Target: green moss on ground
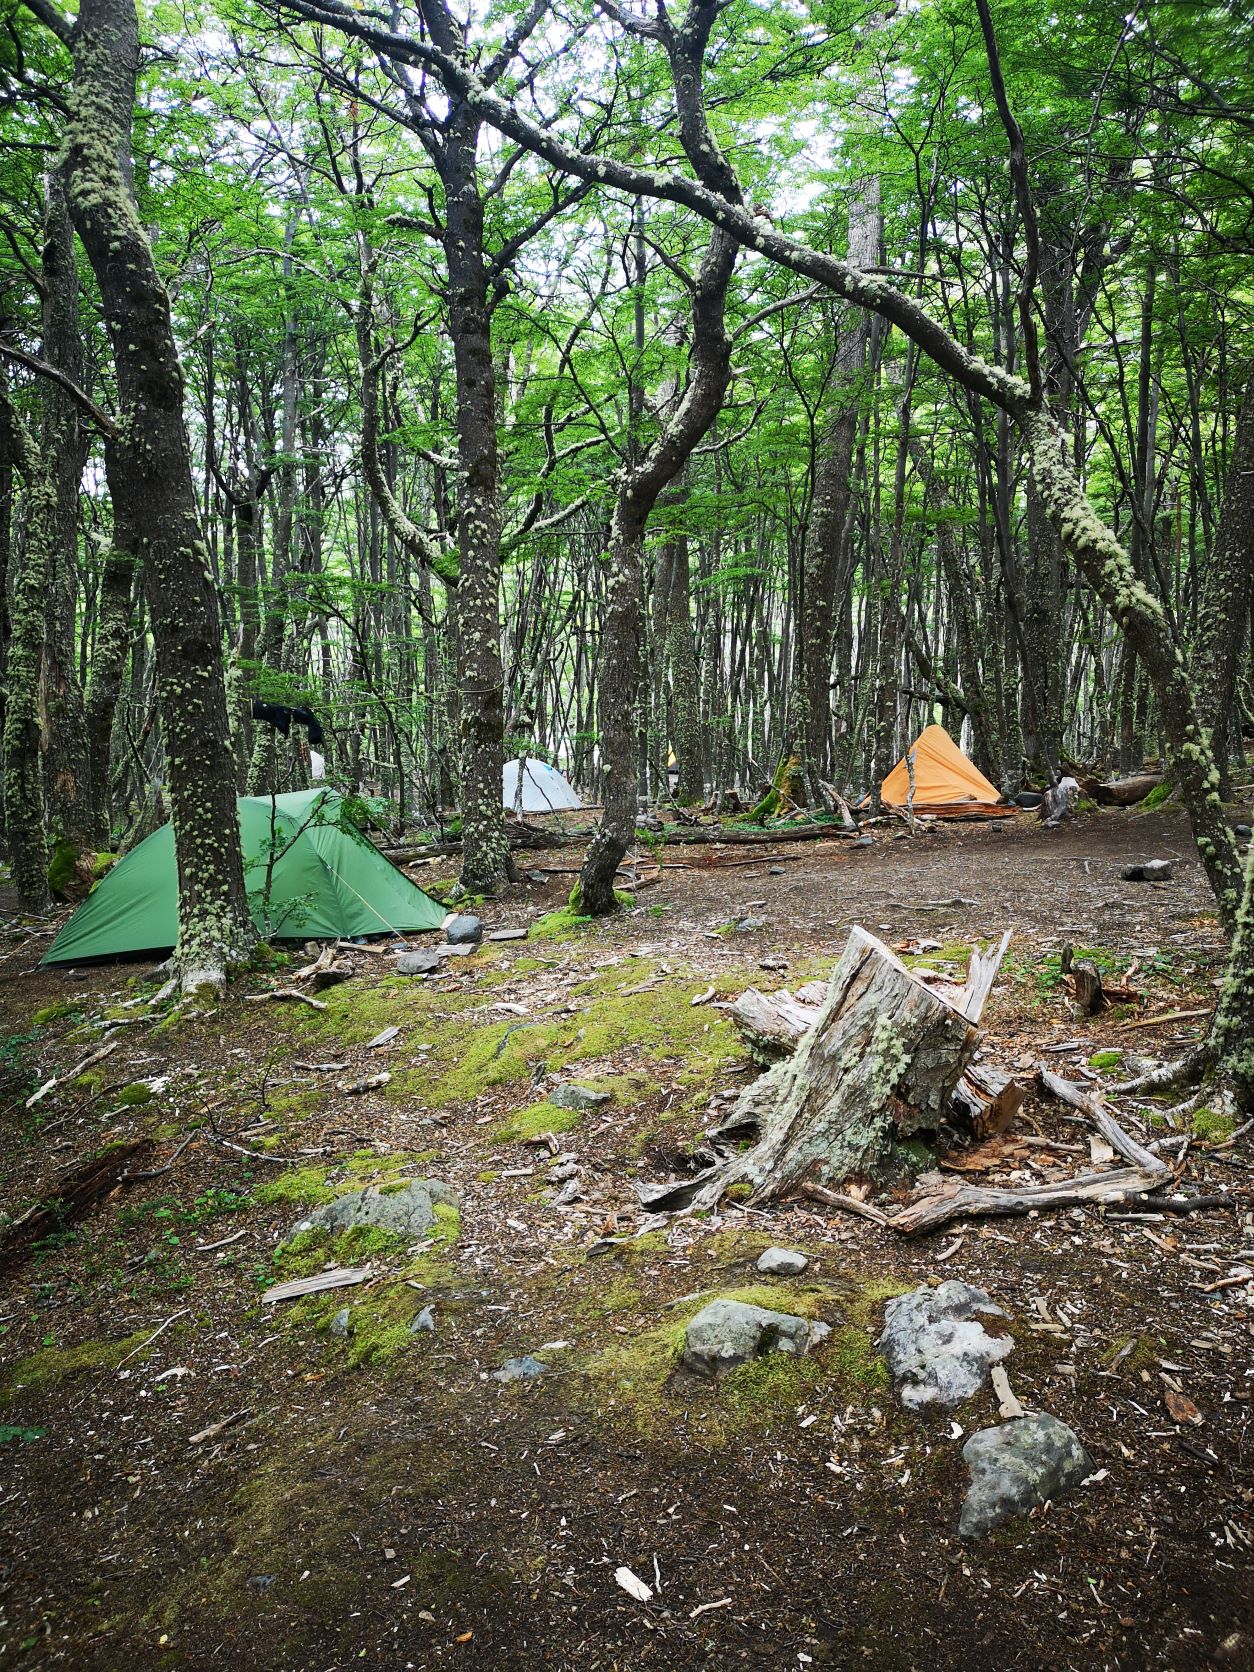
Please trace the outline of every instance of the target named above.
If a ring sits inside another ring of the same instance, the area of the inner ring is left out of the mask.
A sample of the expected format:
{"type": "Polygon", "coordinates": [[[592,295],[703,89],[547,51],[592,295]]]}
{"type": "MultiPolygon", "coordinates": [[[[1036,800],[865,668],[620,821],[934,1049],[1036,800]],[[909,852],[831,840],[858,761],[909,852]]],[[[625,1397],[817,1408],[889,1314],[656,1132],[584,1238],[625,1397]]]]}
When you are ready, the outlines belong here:
{"type": "Polygon", "coordinates": [[[1114,1069],[1122,1063],[1124,1052],[1119,1049],[1098,1050],[1089,1057],[1089,1066],[1103,1071],[1114,1069]]]}
{"type": "Polygon", "coordinates": [[[300,1168],[265,1179],[254,1188],[254,1200],[264,1205],[316,1206],[333,1200],[340,1192],[328,1183],[328,1168],[311,1166],[300,1168]]]}
{"type": "Polygon", "coordinates": [[[901,1285],[874,1284],[858,1288],[804,1282],[758,1283],[699,1295],[675,1310],[671,1319],[656,1328],[609,1342],[593,1351],[583,1363],[589,1394],[601,1416],[615,1422],[627,1419],[642,1435],[655,1436],[682,1422],[687,1440],[714,1449],[744,1432],[764,1430],[820,1387],[826,1397],[850,1400],[889,1389],[888,1369],[874,1348],[882,1291],[901,1292],[901,1285]],[[805,1358],[774,1352],[737,1368],[716,1383],[701,1382],[679,1371],[687,1323],[714,1298],[723,1298],[832,1323],[833,1334],[805,1358]]]}
{"type": "Polygon", "coordinates": [[[153,1100],[154,1094],[151,1086],[141,1080],[124,1085],[115,1095],[116,1104],[125,1107],[139,1107],[153,1100]]]}
{"type": "Polygon", "coordinates": [[[508,1142],[524,1142],[548,1132],[558,1134],[572,1129],[578,1125],[582,1117],[580,1111],[556,1106],[546,1101],[532,1105],[516,1113],[496,1129],[493,1135],[496,1140],[508,1142]]]}
{"type": "Polygon", "coordinates": [[[78,1001],[70,1000],[44,1007],[35,1012],[32,1021],[35,1026],[45,1026],[57,1021],[79,1015],[80,1005],[78,1001]]]}
{"type": "Polygon", "coordinates": [[[124,1338],[86,1341],[75,1346],[46,1345],[0,1370],[0,1405],[11,1403],[25,1395],[41,1393],[64,1379],[87,1371],[113,1369],[133,1353],[133,1362],[140,1362],[145,1355],[139,1351],[152,1334],[151,1330],[142,1330],[124,1338]]]}
{"type": "Polygon", "coordinates": [[[1192,1124],[1194,1135],[1208,1142],[1221,1143],[1231,1137],[1237,1126],[1236,1119],[1208,1108],[1200,1108],[1192,1115],[1192,1124]]]}

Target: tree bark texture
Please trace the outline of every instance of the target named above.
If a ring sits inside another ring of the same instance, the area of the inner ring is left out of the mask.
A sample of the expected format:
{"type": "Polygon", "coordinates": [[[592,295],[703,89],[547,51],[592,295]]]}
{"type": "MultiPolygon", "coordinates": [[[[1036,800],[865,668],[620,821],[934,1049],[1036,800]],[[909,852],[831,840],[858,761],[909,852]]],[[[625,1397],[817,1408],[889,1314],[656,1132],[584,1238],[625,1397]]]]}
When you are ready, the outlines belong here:
{"type": "Polygon", "coordinates": [[[173,335],[169,303],[136,209],[131,176],[130,150],[138,60],[138,32],[133,0],[83,0],[71,39],[74,68],[63,158],[70,212],[99,285],[116,369],[119,414],[116,473],[124,524],[134,530],[157,657],[159,710],[166,754],[179,881],[179,942],[175,955],[186,984],[221,980],[229,963],[246,956],[255,936],[246,901],[228,724],[218,599],[201,533],[183,422],[184,382],[173,335]]]}

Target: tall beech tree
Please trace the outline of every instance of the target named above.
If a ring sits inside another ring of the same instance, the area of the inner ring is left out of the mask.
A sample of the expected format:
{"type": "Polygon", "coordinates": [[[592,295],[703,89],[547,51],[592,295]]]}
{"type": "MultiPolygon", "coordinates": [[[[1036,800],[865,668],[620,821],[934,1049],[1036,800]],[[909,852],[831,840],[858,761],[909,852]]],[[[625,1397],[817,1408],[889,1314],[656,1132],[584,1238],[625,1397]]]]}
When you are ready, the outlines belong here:
{"type": "Polygon", "coordinates": [[[116,378],[118,409],[112,476],[126,526],[133,532],[156,649],[158,693],[179,876],[179,940],[175,957],[185,986],[220,982],[231,962],[246,957],[255,937],[246,899],[228,724],[217,594],[201,532],[184,426],[184,385],[167,296],[135,204],[131,148],[140,48],[134,0],[85,0],[72,24],[44,0],[32,0],[30,8],[67,47],[73,64],[62,163],[70,214],[99,286],[116,378]]]}

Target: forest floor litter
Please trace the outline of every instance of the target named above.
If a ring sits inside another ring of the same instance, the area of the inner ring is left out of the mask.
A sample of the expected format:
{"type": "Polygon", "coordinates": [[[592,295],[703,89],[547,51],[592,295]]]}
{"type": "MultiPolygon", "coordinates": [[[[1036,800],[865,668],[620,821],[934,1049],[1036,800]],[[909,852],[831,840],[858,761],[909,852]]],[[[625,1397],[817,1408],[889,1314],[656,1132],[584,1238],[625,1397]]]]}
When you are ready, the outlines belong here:
{"type": "MultiPolygon", "coordinates": [[[[3,1195],[16,1225],[0,1238],[0,1662],[22,1667],[561,1667],[1204,1668],[1254,1664],[1254,1195],[1248,1139],[1205,1107],[1168,1123],[1169,1103],[1110,1091],[1139,1058],[1175,1056],[1203,1032],[1225,951],[1182,817],[1108,810],[1044,832],[1031,818],[815,842],[749,864],[700,844],[648,854],[658,879],[613,921],[588,926],[565,906],[574,849],[502,900],[461,904],[483,923],[458,956],[413,962],[344,944],[240,978],[222,1004],[150,1005],[150,965],[35,970],[44,939],[15,944],[0,968],[3,1195]],[[931,1164],[951,1189],[1036,1190],[1126,1163],[1099,1107],[1166,1183],[1163,1199],[993,1219],[967,1214],[914,1238],[885,1224],[911,1193],[846,1185],[759,1206],[734,1189],[703,1215],[647,1213],[636,1187],[694,1175],[711,1162],[710,1135],[760,1072],[730,1014],[747,988],[800,990],[829,976],[856,924],[934,980],[963,981],[970,949],[1014,932],[981,1019],[979,1067],[1011,1076],[1021,1099],[997,1129],[956,1140],[931,1164]],[[1107,999],[1093,1015],[1076,1003],[1075,965],[1097,970],[1107,999]],[[1170,881],[1124,880],[1150,857],[1171,861],[1170,881]]],[[[411,872],[427,889],[452,880],[456,861],[437,859],[411,872]]]]}

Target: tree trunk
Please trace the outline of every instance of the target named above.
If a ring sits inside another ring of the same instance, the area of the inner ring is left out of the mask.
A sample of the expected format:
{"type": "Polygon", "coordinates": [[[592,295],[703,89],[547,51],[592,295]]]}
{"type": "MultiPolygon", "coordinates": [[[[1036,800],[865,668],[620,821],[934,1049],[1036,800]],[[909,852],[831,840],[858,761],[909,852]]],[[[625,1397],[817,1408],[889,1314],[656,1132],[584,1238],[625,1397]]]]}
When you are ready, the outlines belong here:
{"type": "Polygon", "coordinates": [[[12,590],[10,634],[5,672],[6,702],[3,736],[4,805],[9,856],[21,910],[40,914],[49,908],[48,863],[41,742],[40,675],[46,628],[47,593],[55,561],[56,495],[49,471],[10,399],[7,387],[0,386],[0,423],[4,425],[7,449],[25,483],[25,538],[21,566],[12,590]]]}
{"type": "MultiPolygon", "coordinates": [[[[853,577],[848,557],[851,508],[851,470],[873,319],[862,309],[850,308],[838,315],[836,351],[833,358],[829,407],[815,465],[810,512],[801,562],[793,702],[796,718],[794,746],[799,749],[807,772],[821,778],[832,776],[830,686],[837,605],[853,577]]],[[[857,185],[850,207],[847,260],[855,267],[870,268],[878,264],[882,225],[878,176],[869,176],[857,185]]]]}
{"type": "Polygon", "coordinates": [[[133,0],[83,0],[72,37],[74,67],[64,162],[71,215],[100,287],[115,362],[119,408],[117,470],[124,522],[135,531],[157,656],[159,705],[166,756],[179,880],[179,938],[175,957],[186,986],[222,981],[230,963],[246,956],[255,938],[246,899],[229,734],[217,595],[200,529],[183,421],[184,382],[172,331],[169,302],[137,211],[132,188],[130,150],[138,59],[138,32],[133,0]]]}
{"type": "Polygon", "coordinates": [[[1254,597],[1254,377],[1246,389],[1235,432],[1219,521],[1203,588],[1198,637],[1192,661],[1198,677],[1201,718],[1210,733],[1212,750],[1220,777],[1220,794],[1228,794],[1232,766],[1243,759],[1237,692],[1240,663],[1254,597]]]}
{"type": "MultiPolygon", "coordinates": [[[[89,449],[86,428],[71,397],[50,380],[42,391],[41,451],[51,475],[55,504],[43,669],[46,739],[45,790],[52,832],[79,852],[95,846],[100,834],[100,818],[92,802],[84,701],[77,668],[78,534],[80,487],[89,449]]],[[[78,276],[62,166],[47,176],[42,265],[44,354],[47,361],[81,387],[83,383],[83,358],[78,315],[78,276]]]]}
{"type": "Polygon", "coordinates": [[[751,1149],[730,1156],[696,1179],[650,1192],[644,1198],[649,1209],[712,1208],[731,1184],[749,1182],[754,1203],[777,1198],[806,1181],[835,1184],[852,1177],[888,1183],[911,1165],[901,1141],[938,1128],[979,1037],[975,1024],[912,975],[884,944],[860,928],[852,930],[814,1025],[794,1050],[743,1091],[717,1135],[728,1136],[756,1129],[760,1135],[751,1149]]]}

